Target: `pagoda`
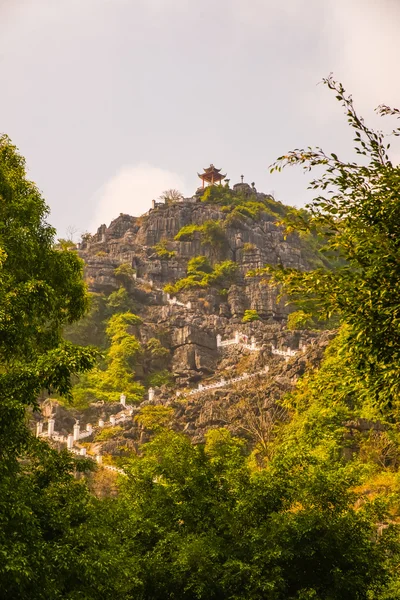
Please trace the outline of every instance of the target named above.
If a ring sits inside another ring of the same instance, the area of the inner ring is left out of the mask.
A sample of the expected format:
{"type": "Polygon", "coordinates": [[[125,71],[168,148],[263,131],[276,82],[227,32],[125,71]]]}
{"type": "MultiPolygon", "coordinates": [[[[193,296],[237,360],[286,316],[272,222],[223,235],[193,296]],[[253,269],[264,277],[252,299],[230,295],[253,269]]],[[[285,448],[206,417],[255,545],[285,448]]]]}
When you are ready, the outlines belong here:
{"type": "Polygon", "coordinates": [[[226,178],[226,174],[220,174],[221,169],[216,169],[212,163],[208,168],[205,168],[203,173],[198,173],[199,178],[202,179],[203,185],[202,184],[203,189],[206,182],[211,185],[213,185],[221,181],[226,178]]]}

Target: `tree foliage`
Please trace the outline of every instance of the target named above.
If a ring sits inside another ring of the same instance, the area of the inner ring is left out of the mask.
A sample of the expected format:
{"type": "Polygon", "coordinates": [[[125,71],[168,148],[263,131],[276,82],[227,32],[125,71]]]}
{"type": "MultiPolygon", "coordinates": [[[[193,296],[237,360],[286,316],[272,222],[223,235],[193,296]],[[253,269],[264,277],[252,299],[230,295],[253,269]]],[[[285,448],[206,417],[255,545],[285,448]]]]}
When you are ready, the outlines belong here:
{"type": "Polygon", "coordinates": [[[309,329],[313,327],[312,313],[308,313],[303,310],[298,310],[293,312],[288,316],[287,323],[287,327],[289,330],[304,329],[309,329]]]}
{"type": "Polygon", "coordinates": [[[6,136],[0,136],[0,440],[0,551],[2,559],[0,565],[1,595],[5,598],[63,598],[72,591],[69,578],[77,571],[80,558],[78,547],[70,545],[77,525],[85,520],[90,502],[87,490],[77,485],[71,473],[78,465],[65,452],[59,455],[42,442],[33,439],[27,426],[27,409],[37,408],[37,398],[44,390],[70,396],[74,376],[91,368],[97,354],[94,349],[78,347],[62,339],[63,328],[82,317],[89,305],[82,277],[82,262],[75,252],[55,243],[55,231],[46,221],[48,209],[36,186],[27,179],[24,160],[6,136]]]}
{"type": "Polygon", "coordinates": [[[11,457],[26,438],[25,421],[25,410],[27,406],[35,407],[37,396],[44,389],[70,396],[71,388],[71,376],[92,367],[96,354],[94,350],[80,348],[64,341],[62,337],[62,330],[65,325],[77,320],[85,313],[88,304],[86,292],[82,277],[82,262],[75,252],[55,247],[55,231],[46,221],[48,209],[35,185],[26,178],[25,162],[5,135],[0,140],[0,384],[0,443],[3,460],[9,451],[11,457]]]}
{"type": "Polygon", "coordinates": [[[331,464],[304,454],[274,460],[268,468],[257,472],[252,471],[247,464],[243,442],[230,436],[226,430],[215,430],[208,433],[205,446],[194,446],[183,436],[164,431],[146,446],[144,457],[135,459],[127,469],[129,475],[124,487],[122,502],[128,507],[135,507],[136,530],[121,531],[127,551],[138,556],[145,598],[220,599],[237,598],[282,600],[303,598],[340,599],[366,599],[370,593],[377,593],[390,577],[387,554],[392,548],[391,534],[387,531],[378,540],[375,531],[374,520],[381,517],[380,509],[371,502],[356,510],[351,487],[358,480],[352,468],[331,464]]]}
{"type": "Polygon", "coordinates": [[[127,313],[117,313],[111,316],[107,323],[106,333],[110,341],[110,345],[105,355],[105,364],[100,364],[84,377],[80,381],[74,388],[74,395],[75,403],[79,405],[86,404],[91,401],[118,402],[120,394],[124,393],[131,402],[139,401],[144,392],[143,386],[135,380],[135,365],[143,352],[142,346],[133,332],[133,328],[141,323],[141,319],[128,311],[127,313]]]}
{"type": "Polygon", "coordinates": [[[122,281],[127,282],[131,281],[132,278],[136,271],[129,263],[123,263],[114,269],[114,275],[122,281]]]}
{"type": "MultiPolygon", "coordinates": [[[[271,170],[281,170],[284,166],[300,165],[307,171],[315,167],[323,167],[323,174],[311,181],[310,187],[319,194],[309,206],[310,219],[297,218],[293,220],[292,227],[307,230],[314,228],[324,233],[327,250],[337,253],[343,264],[334,270],[322,268],[309,272],[300,272],[294,269],[270,269],[276,282],[283,284],[284,290],[294,300],[308,299],[314,303],[322,318],[328,318],[333,314],[338,314],[343,322],[349,324],[347,343],[355,364],[374,390],[377,403],[389,410],[397,407],[400,388],[400,327],[399,296],[400,274],[399,264],[400,216],[399,192],[400,186],[400,168],[392,163],[388,153],[390,146],[385,135],[368,127],[356,111],[351,96],[347,95],[342,85],[329,78],[324,81],[344,107],[349,124],[354,133],[355,151],[359,161],[347,161],[332,153],[328,154],[320,148],[296,150],[281,157],[271,170]]],[[[399,111],[383,106],[378,108],[378,114],[399,117],[399,111]]],[[[398,127],[392,132],[397,137],[400,133],[398,127]]]]}

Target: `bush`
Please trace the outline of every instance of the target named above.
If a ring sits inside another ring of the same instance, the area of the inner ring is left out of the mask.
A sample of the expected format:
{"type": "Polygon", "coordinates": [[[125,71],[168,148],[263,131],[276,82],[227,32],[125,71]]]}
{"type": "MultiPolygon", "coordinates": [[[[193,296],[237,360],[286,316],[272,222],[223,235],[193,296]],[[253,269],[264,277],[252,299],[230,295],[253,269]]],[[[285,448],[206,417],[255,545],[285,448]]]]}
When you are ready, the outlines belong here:
{"type": "Polygon", "coordinates": [[[202,244],[221,249],[225,248],[228,242],[226,237],[222,226],[220,221],[215,221],[209,220],[204,223],[201,230],[202,238],[202,244]]]}
{"type": "Polygon", "coordinates": [[[235,226],[241,223],[244,217],[248,217],[254,220],[259,220],[262,213],[268,214],[277,218],[285,216],[292,208],[285,206],[281,203],[273,199],[272,196],[260,197],[254,192],[249,195],[244,194],[242,191],[236,191],[224,186],[209,186],[205,191],[201,198],[201,202],[216,204],[222,207],[223,210],[230,213],[225,222],[225,226],[235,226]]]}
{"type": "Polygon", "coordinates": [[[260,216],[262,212],[273,215],[275,213],[269,209],[264,203],[260,202],[250,201],[245,202],[247,203],[243,203],[236,206],[235,207],[232,212],[234,213],[238,213],[242,215],[250,218],[254,220],[259,220],[260,216]]]}
{"type": "Polygon", "coordinates": [[[207,281],[208,285],[221,285],[225,284],[232,283],[237,273],[238,269],[238,265],[233,261],[227,260],[216,264],[213,271],[209,276],[207,281]]]}
{"type": "Polygon", "coordinates": [[[225,287],[233,282],[237,273],[238,265],[232,261],[224,261],[220,263],[216,263],[213,269],[206,256],[192,258],[188,263],[187,271],[188,277],[179,280],[174,284],[169,284],[164,287],[164,291],[171,294],[175,294],[186,289],[190,289],[198,287],[205,288],[213,285],[225,287]]]}
{"type": "Polygon", "coordinates": [[[131,278],[136,272],[136,270],[128,263],[124,263],[115,268],[114,270],[114,274],[116,277],[127,278],[131,278]]]}
{"type": "Polygon", "coordinates": [[[171,294],[175,294],[185,290],[192,289],[198,287],[208,287],[208,282],[204,278],[200,279],[196,276],[189,276],[179,280],[174,284],[168,284],[164,287],[164,291],[171,294]]]}
{"type": "Polygon", "coordinates": [[[201,240],[202,244],[221,249],[225,247],[228,243],[222,225],[220,221],[209,220],[200,225],[193,224],[182,227],[181,229],[175,237],[175,241],[189,241],[193,239],[194,233],[199,232],[201,235],[201,240]]]}
{"type": "Polygon", "coordinates": [[[163,370],[155,372],[151,374],[146,378],[146,382],[149,387],[160,387],[164,385],[168,386],[172,386],[174,383],[174,378],[171,372],[164,368],[163,370]]]}
{"type": "Polygon", "coordinates": [[[227,187],[223,186],[208,186],[201,197],[201,202],[216,204],[224,206],[231,204],[234,200],[235,196],[235,192],[227,187]]]}
{"type": "Polygon", "coordinates": [[[260,317],[257,311],[255,310],[246,310],[242,319],[242,323],[252,322],[255,321],[260,320],[260,317]]]}
{"type": "Polygon", "coordinates": [[[193,258],[189,260],[187,267],[187,275],[196,275],[200,273],[202,274],[207,273],[212,273],[213,268],[209,261],[207,257],[202,255],[193,258]]]}
{"type": "Polygon", "coordinates": [[[123,287],[120,287],[119,289],[113,292],[109,295],[105,301],[107,306],[112,313],[119,312],[126,312],[130,311],[133,306],[133,302],[129,297],[127,290],[123,287]]]}
{"type": "Polygon", "coordinates": [[[246,243],[243,245],[243,249],[245,252],[249,252],[257,249],[256,245],[251,243],[246,243]]]}
{"type": "Polygon", "coordinates": [[[163,428],[170,423],[174,413],[173,407],[159,406],[154,406],[150,405],[142,408],[139,413],[135,418],[137,422],[147,429],[155,431],[159,430],[163,428]]]}
{"type": "Polygon", "coordinates": [[[152,358],[163,358],[169,355],[170,351],[162,345],[161,341],[156,338],[150,338],[146,344],[146,351],[150,354],[152,358]]]}
{"type": "Polygon", "coordinates": [[[123,427],[119,426],[115,426],[111,427],[108,427],[101,430],[96,434],[94,440],[95,442],[106,441],[112,438],[117,435],[123,431],[123,427]]]}
{"type": "Polygon", "coordinates": [[[201,225],[191,224],[181,228],[174,238],[175,241],[189,241],[193,239],[193,234],[196,232],[201,231],[201,225]]]}
{"type": "Polygon", "coordinates": [[[160,242],[153,247],[153,249],[156,254],[159,258],[168,260],[176,256],[176,252],[167,248],[168,242],[167,240],[161,240],[160,242]]]}

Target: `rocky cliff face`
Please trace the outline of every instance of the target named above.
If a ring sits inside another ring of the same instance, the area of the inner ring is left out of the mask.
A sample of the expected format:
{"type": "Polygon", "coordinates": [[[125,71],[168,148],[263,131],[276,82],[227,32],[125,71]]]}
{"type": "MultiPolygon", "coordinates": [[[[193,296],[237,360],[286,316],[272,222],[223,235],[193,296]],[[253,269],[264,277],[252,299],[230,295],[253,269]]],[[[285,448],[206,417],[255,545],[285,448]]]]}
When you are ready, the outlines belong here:
{"type": "Polygon", "coordinates": [[[138,218],[122,214],[107,227],[102,224],[95,235],[85,238],[80,247],[80,253],[86,264],[86,278],[92,291],[105,292],[117,289],[120,284],[113,271],[119,264],[126,263],[135,268],[138,278],[153,282],[154,286],[159,287],[185,276],[187,263],[190,258],[201,255],[208,257],[212,261],[231,260],[237,263],[242,277],[239,285],[231,288],[227,302],[228,306],[221,309],[228,316],[241,316],[246,309],[256,309],[266,316],[284,317],[287,313],[283,303],[277,303],[275,291],[253,279],[245,279],[245,275],[249,270],[261,267],[268,263],[307,270],[309,266],[304,250],[297,235],[285,236],[273,217],[263,213],[257,221],[244,217],[241,221],[226,227],[226,245],[221,249],[202,244],[200,234],[195,233],[191,241],[173,241],[182,227],[193,224],[201,225],[208,221],[224,221],[226,215],[220,207],[184,201],[168,205],[161,205],[138,218]],[[175,255],[171,258],[160,258],[154,248],[159,243],[164,241],[175,255]]]}
{"type": "MultiPolygon", "coordinates": [[[[322,343],[318,334],[305,331],[287,331],[285,323],[290,309],[278,295],[278,291],[256,277],[246,277],[246,273],[267,263],[306,270],[310,268],[304,246],[296,235],[285,236],[272,216],[263,213],[257,221],[247,218],[225,227],[226,243],[222,249],[202,244],[201,236],[196,233],[191,241],[175,241],[174,237],[185,226],[192,224],[201,225],[207,221],[224,221],[226,214],[220,207],[192,201],[184,201],[169,205],[158,206],[139,218],[122,214],[107,227],[103,224],[95,235],[85,237],[78,250],[85,263],[85,277],[91,291],[106,296],[124,285],[143,323],[139,332],[140,341],[144,344],[152,337],[158,337],[170,352],[163,365],[174,377],[173,388],[162,387],[156,390],[153,398],[143,397],[143,404],[134,409],[134,416],[145,406],[165,406],[174,409],[173,427],[189,434],[194,441],[202,441],[207,429],[223,425],[244,435],[263,436],[260,428],[267,427],[276,399],[282,396],[309,365],[319,362],[326,335],[322,343]],[[196,288],[178,294],[177,303],[163,291],[164,285],[186,276],[187,262],[198,255],[207,256],[212,264],[225,260],[236,261],[240,275],[224,293],[214,287],[196,288]],[[243,313],[249,309],[257,310],[260,320],[242,324],[243,313]],[[189,394],[197,386],[218,384],[222,378],[231,383],[227,385],[189,394]],[[232,340],[239,333],[244,343],[218,347],[217,339],[232,340]],[[166,258],[160,257],[154,247],[161,242],[174,254],[166,258]],[[122,279],[115,271],[121,264],[131,267],[122,279]],[[273,348],[283,351],[293,350],[293,358],[272,353],[273,348]],[[243,409],[244,398],[252,404],[248,411],[243,409]],[[251,376],[234,383],[244,372],[251,376]]],[[[103,452],[119,455],[121,448],[137,450],[138,445],[148,438],[149,433],[133,419],[123,423],[119,437],[104,442],[103,452]]],[[[93,407],[83,413],[73,412],[73,418],[79,418],[84,425],[101,417],[105,419],[122,408],[117,404],[93,407]]],[[[65,434],[71,426],[71,410],[65,415],[59,407],[59,420],[64,423],[65,434]]],[[[146,373],[138,367],[135,375],[144,382],[146,373]]]]}
{"type": "Polygon", "coordinates": [[[192,241],[174,241],[175,237],[182,227],[193,224],[201,225],[208,221],[225,221],[226,213],[219,207],[191,200],[158,206],[139,218],[122,214],[107,227],[102,224],[95,235],[87,237],[80,246],[79,252],[85,263],[85,275],[91,291],[106,294],[121,287],[121,280],[114,272],[120,264],[127,264],[135,270],[135,277],[125,278],[124,284],[137,303],[138,311],[144,322],[165,330],[172,358],[170,366],[178,382],[195,381],[216,371],[216,335],[229,338],[239,326],[241,331],[261,344],[298,345],[298,341],[281,326],[290,311],[284,300],[278,298],[278,291],[256,277],[246,277],[247,271],[270,264],[307,270],[310,266],[298,235],[285,236],[273,217],[263,212],[257,221],[246,217],[225,228],[226,243],[222,249],[202,244],[201,235],[195,232],[192,241]],[[232,260],[238,264],[239,277],[223,296],[214,288],[190,290],[180,294],[177,299],[191,308],[168,304],[162,290],[163,286],[185,276],[188,260],[199,255],[207,256],[212,263],[223,260],[232,260]],[[246,325],[240,324],[244,313],[248,309],[257,311],[262,320],[246,325]],[[175,254],[169,258],[159,257],[154,247],[161,242],[167,244],[168,250],[175,254]]]}
{"type": "Polygon", "coordinates": [[[173,241],[176,234],[185,226],[193,224],[200,225],[210,220],[223,222],[227,215],[220,207],[192,201],[185,201],[159,206],[138,218],[122,214],[107,227],[103,224],[95,235],[86,238],[82,243],[79,251],[86,264],[85,275],[91,291],[106,294],[121,287],[121,280],[114,272],[120,264],[129,264],[137,273],[123,282],[138,305],[138,313],[145,322],[165,329],[172,355],[170,366],[178,382],[195,381],[216,371],[216,335],[229,338],[240,325],[240,330],[250,337],[254,335],[258,343],[292,344],[292,340],[283,340],[281,329],[277,325],[285,320],[290,310],[283,299],[278,300],[278,290],[266,284],[256,277],[248,278],[245,273],[268,263],[307,270],[309,266],[298,235],[285,236],[273,217],[263,213],[257,221],[247,218],[225,228],[227,242],[222,249],[202,244],[201,236],[195,233],[192,241],[173,241]],[[238,264],[239,277],[223,296],[214,288],[190,290],[180,294],[177,299],[191,308],[168,304],[162,286],[185,276],[188,260],[199,255],[207,256],[211,261],[232,260],[238,264]],[[244,313],[248,309],[257,311],[262,320],[246,325],[240,324],[244,313]],[[172,258],[160,258],[154,247],[161,242],[166,243],[169,251],[176,253],[172,258]]]}

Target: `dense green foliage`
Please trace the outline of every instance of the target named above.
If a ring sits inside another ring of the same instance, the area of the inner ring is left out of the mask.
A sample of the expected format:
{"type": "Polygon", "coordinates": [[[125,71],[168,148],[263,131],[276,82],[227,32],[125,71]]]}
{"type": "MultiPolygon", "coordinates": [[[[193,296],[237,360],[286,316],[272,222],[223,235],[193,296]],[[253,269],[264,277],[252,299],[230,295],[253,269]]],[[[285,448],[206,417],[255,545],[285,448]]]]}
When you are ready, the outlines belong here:
{"type": "Polygon", "coordinates": [[[117,401],[123,390],[129,401],[135,402],[142,398],[144,391],[143,383],[149,387],[173,383],[173,377],[165,368],[169,353],[160,340],[154,337],[143,343],[138,338],[141,319],[132,313],[134,303],[123,286],[107,296],[100,294],[92,294],[89,313],[80,321],[64,329],[68,340],[84,345],[89,342],[96,345],[103,351],[103,355],[97,362],[96,366],[91,372],[80,377],[75,383],[73,390],[74,406],[83,408],[94,401],[117,401]],[[138,366],[144,374],[144,381],[139,383],[135,376],[135,370],[138,366]]]}
{"type": "Polygon", "coordinates": [[[89,345],[95,345],[104,350],[108,345],[108,341],[106,333],[106,328],[107,320],[114,314],[120,312],[135,312],[136,305],[129,296],[125,287],[121,287],[107,296],[100,294],[90,293],[89,298],[89,308],[85,316],[77,322],[64,327],[64,335],[70,342],[84,346],[89,345]]]}
{"type": "Polygon", "coordinates": [[[63,341],[62,330],[65,325],[79,319],[87,309],[87,300],[82,275],[82,262],[74,252],[55,247],[54,230],[46,222],[48,210],[35,185],[26,179],[24,162],[6,136],[1,136],[0,141],[0,387],[0,444],[3,461],[8,454],[12,457],[18,448],[22,448],[26,438],[25,419],[25,409],[29,406],[36,406],[36,399],[41,390],[57,391],[69,396],[71,389],[71,375],[88,369],[93,364],[95,352],[89,348],[83,349],[63,341]]]}
{"type": "Polygon", "coordinates": [[[46,223],[48,210],[36,186],[26,178],[25,162],[6,136],[0,136],[0,437],[0,557],[1,596],[5,598],[64,598],[59,591],[79,561],[79,552],[75,549],[70,550],[66,538],[73,534],[76,523],[84,519],[88,497],[87,491],[77,486],[70,474],[73,463],[69,457],[56,454],[45,445],[32,439],[26,420],[26,409],[37,407],[37,396],[45,390],[70,395],[73,376],[90,368],[97,354],[90,348],[80,348],[62,340],[62,328],[83,316],[87,306],[87,298],[82,276],[82,264],[75,252],[55,244],[54,229],[46,223]],[[70,564],[66,567],[69,552],[70,564]]]}
{"type": "Polygon", "coordinates": [[[143,397],[144,387],[135,380],[135,366],[142,352],[142,347],[134,333],[134,328],[141,323],[140,318],[129,312],[126,313],[116,313],[108,320],[106,333],[111,343],[106,353],[104,365],[100,364],[89,373],[82,376],[79,382],[74,388],[74,400],[79,407],[92,401],[118,402],[120,394],[124,393],[131,402],[137,402],[143,397]]]}
{"type": "Polygon", "coordinates": [[[121,539],[128,555],[135,555],[143,587],[142,598],[219,599],[232,598],[284,600],[310,598],[351,600],[366,598],[369,592],[376,593],[390,576],[387,557],[392,547],[391,534],[388,530],[377,540],[373,521],[382,517],[381,506],[368,503],[355,510],[354,505],[355,496],[348,488],[358,482],[352,467],[334,465],[303,452],[274,459],[267,469],[255,471],[249,467],[242,442],[233,438],[223,429],[208,433],[206,446],[194,446],[182,436],[168,432],[163,433],[146,447],[144,457],[136,460],[127,468],[129,475],[123,486],[122,503],[130,514],[134,506],[135,519],[120,526],[121,539]]]}
{"type": "Polygon", "coordinates": [[[210,286],[214,286],[223,288],[233,283],[237,274],[238,268],[237,264],[232,261],[223,261],[212,266],[208,259],[202,255],[189,260],[187,268],[187,277],[179,280],[172,284],[165,285],[164,290],[169,293],[175,294],[181,291],[196,288],[206,288],[210,286]]]}
{"type": "Polygon", "coordinates": [[[308,313],[303,310],[298,310],[293,312],[288,316],[287,323],[287,328],[290,330],[297,330],[308,329],[312,328],[313,324],[312,314],[308,313]]]}

